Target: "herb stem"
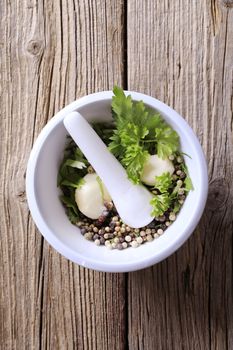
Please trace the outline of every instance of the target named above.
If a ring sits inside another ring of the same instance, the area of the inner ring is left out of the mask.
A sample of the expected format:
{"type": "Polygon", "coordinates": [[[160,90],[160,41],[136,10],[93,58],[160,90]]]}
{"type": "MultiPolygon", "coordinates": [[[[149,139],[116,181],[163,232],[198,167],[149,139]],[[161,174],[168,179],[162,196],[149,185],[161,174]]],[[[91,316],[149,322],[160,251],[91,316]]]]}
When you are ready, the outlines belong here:
{"type": "Polygon", "coordinates": [[[156,139],[152,139],[154,140],[141,140],[142,142],[147,143],[156,142],[156,139]]]}

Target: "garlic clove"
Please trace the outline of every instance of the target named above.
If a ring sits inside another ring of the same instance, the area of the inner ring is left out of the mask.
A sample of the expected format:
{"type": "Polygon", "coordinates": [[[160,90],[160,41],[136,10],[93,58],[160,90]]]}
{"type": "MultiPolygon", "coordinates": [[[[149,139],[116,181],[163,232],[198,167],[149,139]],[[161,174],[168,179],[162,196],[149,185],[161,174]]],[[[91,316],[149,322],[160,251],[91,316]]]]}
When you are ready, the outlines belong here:
{"type": "Polygon", "coordinates": [[[107,201],[108,202],[112,200],[105,186],[98,177],[96,173],[93,174],[89,174],[85,175],[83,179],[85,182],[81,187],[76,189],[75,194],[75,200],[80,211],[86,216],[92,219],[98,219],[102,213],[106,209],[103,202],[107,201]]]}
{"type": "Polygon", "coordinates": [[[168,159],[169,158],[163,159],[158,157],[158,155],[151,155],[146,162],[143,169],[141,177],[142,182],[148,185],[154,186],[155,182],[155,177],[163,174],[168,172],[172,175],[175,170],[173,163],[168,159]]]}

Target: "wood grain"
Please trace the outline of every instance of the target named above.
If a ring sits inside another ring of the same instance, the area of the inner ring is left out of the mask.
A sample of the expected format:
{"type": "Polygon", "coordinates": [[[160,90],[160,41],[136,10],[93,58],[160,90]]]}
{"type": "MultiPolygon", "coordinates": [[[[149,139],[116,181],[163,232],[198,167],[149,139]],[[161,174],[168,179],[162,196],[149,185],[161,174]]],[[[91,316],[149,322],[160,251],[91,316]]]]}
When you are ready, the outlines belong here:
{"type": "Polygon", "coordinates": [[[127,28],[128,38],[128,88],[150,94],[167,103],[180,112],[195,130],[204,148],[209,167],[210,191],[205,213],[192,238],[175,254],[160,264],[144,271],[128,274],[128,284],[129,349],[233,349],[233,322],[232,317],[233,303],[232,292],[233,288],[232,271],[233,191],[232,183],[233,173],[233,136],[232,132],[233,110],[233,11],[230,1],[152,1],[128,0],[128,24],[127,28]]]}
{"type": "Polygon", "coordinates": [[[25,195],[25,173],[28,156],[35,138],[49,119],[66,104],[83,95],[96,91],[111,89],[114,83],[122,84],[124,76],[122,67],[123,55],[123,25],[124,17],[122,1],[109,0],[85,1],[48,1],[26,0],[2,1],[0,2],[1,14],[0,42],[1,56],[1,116],[0,120],[1,140],[1,151],[0,188],[1,204],[0,225],[1,229],[0,254],[0,348],[4,350],[25,349],[123,349],[125,342],[125,278],[123,274],[116,275],[99,273],[80,268],[64,259],[47,244],[36,230],[28,211],[25,195]]]}

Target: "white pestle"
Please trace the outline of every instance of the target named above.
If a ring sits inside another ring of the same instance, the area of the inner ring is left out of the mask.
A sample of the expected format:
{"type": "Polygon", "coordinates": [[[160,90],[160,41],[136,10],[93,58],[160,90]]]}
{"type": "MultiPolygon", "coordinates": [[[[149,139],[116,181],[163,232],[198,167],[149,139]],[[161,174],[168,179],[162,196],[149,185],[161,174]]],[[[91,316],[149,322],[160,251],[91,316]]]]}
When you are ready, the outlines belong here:
{"type": "Polygon", "coordinates": [[[153,219],[151,215],[152,208],[149,201],[152,199],[152,195],[143,185],[135,185],[128,179],[126,171],[120,163],[110,152],[104,143],[89,124],[79,112],[72,112],[64,118],[64,125],[66,129],[88,160],[105,185],[114,203],[119,215],[124,223],[134,228],[139,228],[145,226],[150,223],[153,219]]]}

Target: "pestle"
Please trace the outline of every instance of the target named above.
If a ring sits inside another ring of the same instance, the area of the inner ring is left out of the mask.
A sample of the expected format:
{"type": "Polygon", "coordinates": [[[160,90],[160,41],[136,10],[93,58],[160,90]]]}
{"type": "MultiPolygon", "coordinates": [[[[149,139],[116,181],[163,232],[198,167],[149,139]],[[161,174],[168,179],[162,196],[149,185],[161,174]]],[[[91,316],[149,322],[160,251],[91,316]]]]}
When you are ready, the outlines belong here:
{"type": "Polygon", "coordinates": [[[107,147],[91,126],[81,114],[75,111],[70,113],[65,117],[63,122],[66,129],[92,166],[105,185],[114,203],[120,217],[124,223],[134,228],[139,228],[147,225],[154,219],[151,215],[152,208],[150,202],[152,195],[143,185],[135,185],[128,179],[126,171],[121,164],[108,149],[107,147]]]}

